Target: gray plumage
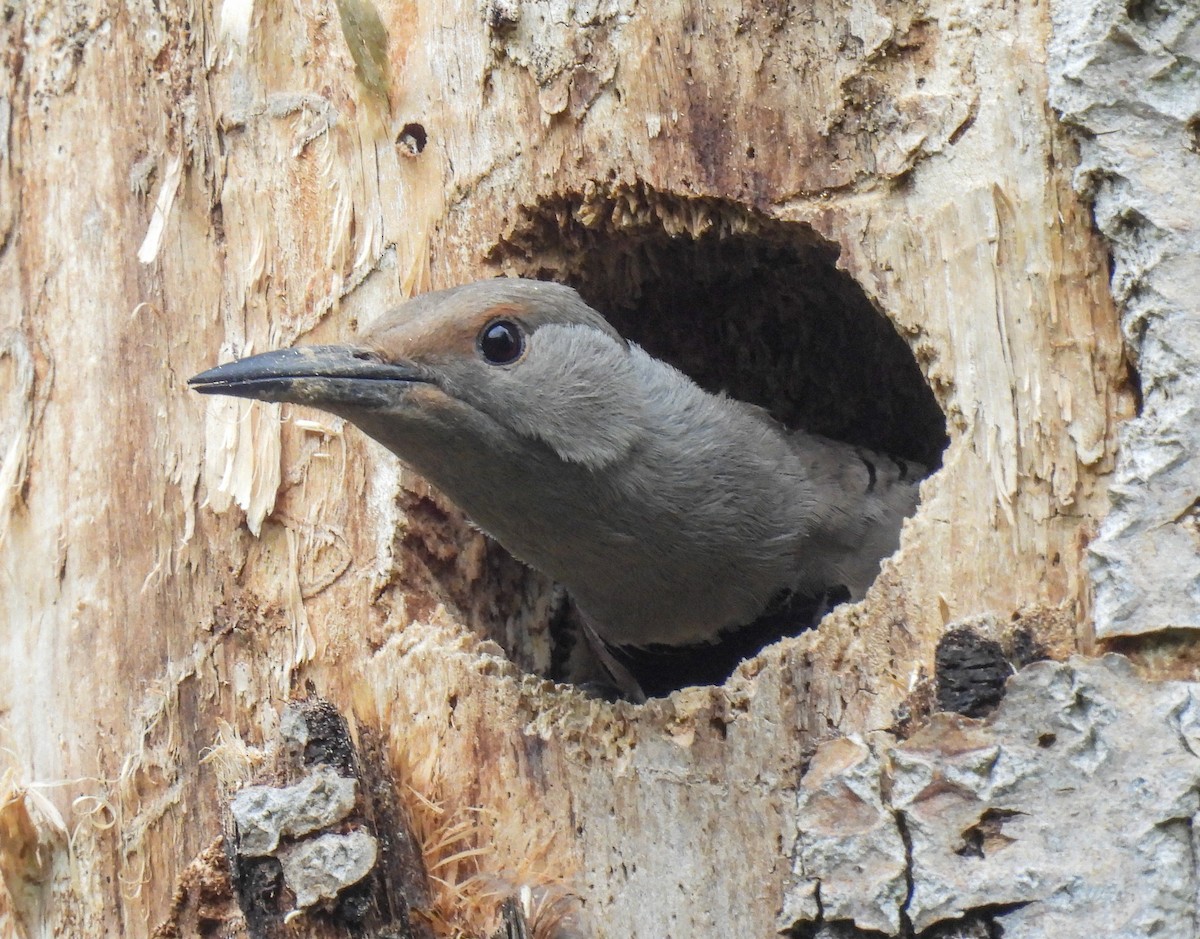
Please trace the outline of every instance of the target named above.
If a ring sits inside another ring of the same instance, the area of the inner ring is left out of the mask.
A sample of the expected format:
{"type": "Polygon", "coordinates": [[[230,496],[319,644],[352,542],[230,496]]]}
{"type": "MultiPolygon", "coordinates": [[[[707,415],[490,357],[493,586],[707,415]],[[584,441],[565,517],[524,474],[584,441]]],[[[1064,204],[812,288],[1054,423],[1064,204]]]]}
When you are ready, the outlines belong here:
{"type": "Polygon", "coordinates": [[[202,373],[190,382],[199,391],[313,405],[351,420],[445,493],[480,527],[518,558],[564,585],[590,624],[605,641],[618,645],[683,645],[706,641],[751,622],[785,590],[812,597],[842,585],[858,600],[878,573],[880,561],[897,548],[901,522],[915,510],[922,467],[804,432],[788,432],[758,408],[702,390],[685,375],[625,340],[568,286],[499,278],[424,295],[385,315],[352,345],[301,348],[256,356],[202,373]],[[488,362],[481,335],[499,323],[516,325],[524,348],[514,362],[488,362]]]}

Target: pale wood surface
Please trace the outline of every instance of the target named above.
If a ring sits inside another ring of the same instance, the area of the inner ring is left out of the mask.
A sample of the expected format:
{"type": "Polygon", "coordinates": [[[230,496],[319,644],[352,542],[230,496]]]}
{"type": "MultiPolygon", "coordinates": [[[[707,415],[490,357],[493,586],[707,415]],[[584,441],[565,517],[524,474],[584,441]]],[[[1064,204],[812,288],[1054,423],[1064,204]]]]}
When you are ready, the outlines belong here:
{"type": "MultiPolygon", "coordinates": [[[[320,2],[127,5],[35,1],[7,10],[0,81],[0,563],[3,574],[0,734],[9,800],[0,811],[5,921],[40,935],[146,935],[167,919],[180,873],[221,834],[228,788],[255,773],[252,749],[273,741],[281,705],[309,681],[352,722],[382,739],[402,789],[439,802],[446,818],[476,817],[474,864],[504,890],[560,881],[584,897],[599,936],[771,936],[790,875],[797,781],[814,744],[832,736],[892,727],[899,707],[930,678],[935,644],[947,624],[981,614],[1025,625],[1054,653],[1092,650],[1084,547],[1105,507],[1118,421],[1132,410],[1103,247],[1070,183],[1076,152],[1045,103],[1045,6],[950,3],[693,4],[384,2],[388,103],[357,79],[336,6],[320,2]],[[772,648],[725,689],[690,690],[643,708],[603,704],[521,675],[478,635],[489,631],[535,664],[545,660],[546,586],[520,573],[387,455],[331,418],[270,406],[204,401],[184,389],[186,377],[220,359],[295,342],[335,340],[407,294],[501,271],[571,274],[573,261],[545,222],[566,211],[607,245],[637,255],[648,231],[684,241],[709,229],[779,225],[841,253],[838,262],[909,342],[948,419],[950,445],[895,558],[864,605],[839,611],[817,632],[772,648]],[[408,123],[428,135],[422,153],[394,141],[408,123]]],[[[477,898],[460,913],[480,935],[496,905],[477,898]]]]}

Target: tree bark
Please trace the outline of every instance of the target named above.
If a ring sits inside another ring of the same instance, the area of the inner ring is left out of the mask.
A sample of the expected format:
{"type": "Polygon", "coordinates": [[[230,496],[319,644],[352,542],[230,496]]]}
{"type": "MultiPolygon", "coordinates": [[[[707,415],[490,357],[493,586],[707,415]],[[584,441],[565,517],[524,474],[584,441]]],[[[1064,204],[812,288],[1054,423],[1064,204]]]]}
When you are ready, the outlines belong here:
{"type": "Polygon", "coordinates": [[[1190,826],[1196,811],[1194,508],[1196,221],[1195,11],[1188,4],[760,3],[704,5],[539,1],[142,4],[26,2],[5,7],[0,43],[0,597],[0,929],[17,936],[328,935],[753,936],[917,935],[1189,935],[1200,889],[1190,826]],[[192,396],[185,379],[220,360],[299,342],[334,342],[414,293],[504,273],[569,281],[629,335],[706,383],[769,407],[786,420],[935,466],[896,553],[863,603],[837,608],[816,630],[772,644],[720,687],[688,688],[644,705],[602,702],[551,680],[562,593],[474,532],[452,505],[350,426],[315,411],[192,396]],[[274,826],[262,854],[247,848],[248,826],[274,826]],[[319,878],[287,874],[309,849],[319,878]],[[1095,898],[1121,888],[1122,917],[1095,898]]]}

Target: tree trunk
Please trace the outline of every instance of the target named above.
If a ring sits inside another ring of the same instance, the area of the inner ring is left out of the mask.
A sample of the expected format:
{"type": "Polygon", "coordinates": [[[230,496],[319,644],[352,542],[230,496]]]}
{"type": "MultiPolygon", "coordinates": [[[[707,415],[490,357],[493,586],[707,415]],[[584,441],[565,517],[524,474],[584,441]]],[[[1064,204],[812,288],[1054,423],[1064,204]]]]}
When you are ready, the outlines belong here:
{"type": "Polygon", "coordinates": [[[13,936],[331,935],[609,937],[932,935],[1192,935],[1200,918],[1193,822],[1200,777],[1196,668],[1196,469],[1200,192],[1194,59],[1200,14],[1187,2],[698,4],[542,1],[141,4],[28,2],[4,7],[0,85],[0,639],[0,926],[13,936]],[[629,336],[706,384],[771,408],[782,420],[935,467],[896,553],[863,603],[839,607],[815,630],[772,644],[720,687],[690,687],[647,704],[607,703],[543,676],[558,675],[563,594],[474,531],[455,508],[350,425],[304,409],[198,398],[184,380],[220,360],[299,342],[336,342],[414,293],[500,273],[568,281],[629,336]]]}

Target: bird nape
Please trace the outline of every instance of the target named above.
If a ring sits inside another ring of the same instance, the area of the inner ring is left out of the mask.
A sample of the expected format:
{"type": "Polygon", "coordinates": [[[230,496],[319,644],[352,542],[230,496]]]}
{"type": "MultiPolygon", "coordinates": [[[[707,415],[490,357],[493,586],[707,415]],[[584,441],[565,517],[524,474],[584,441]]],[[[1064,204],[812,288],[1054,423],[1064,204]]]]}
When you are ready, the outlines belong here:
{"type": "Polygon", "coordinates": [[[309,405],[347,418],[433,484],[515,557],[564,585],[578,609],[585,633],[624,696],[637,699],[691,683],[724,680],[735,663],[778,636],[808,628],[836,601],[860,599],[898,543],[901,524],[915,510],[923,466],[779,425],[759,408],[703,390],[682,373],[626,341],[569,286],[501,277],[425,294],[383,315],[351,344],[293,348],[257,355],[200,373],[188,382],[198,392],[309,405]],[[675,674],[688,659],[704,663],[692,678],[675,674]]]}

